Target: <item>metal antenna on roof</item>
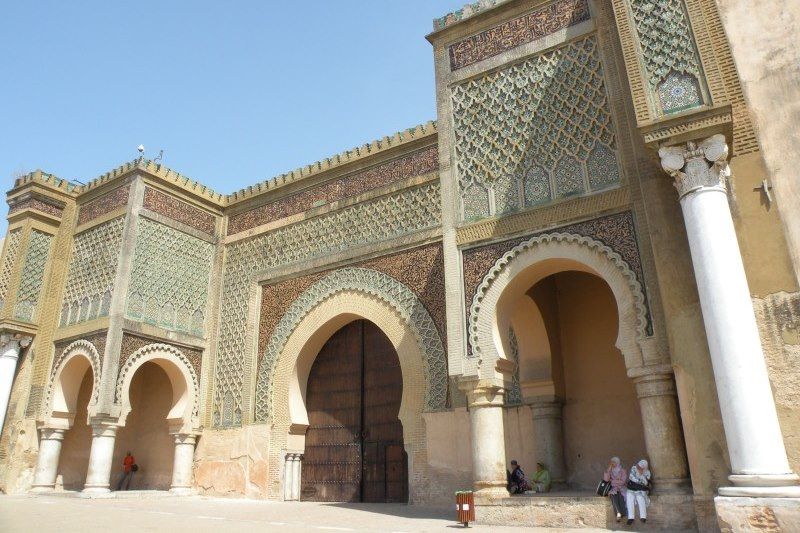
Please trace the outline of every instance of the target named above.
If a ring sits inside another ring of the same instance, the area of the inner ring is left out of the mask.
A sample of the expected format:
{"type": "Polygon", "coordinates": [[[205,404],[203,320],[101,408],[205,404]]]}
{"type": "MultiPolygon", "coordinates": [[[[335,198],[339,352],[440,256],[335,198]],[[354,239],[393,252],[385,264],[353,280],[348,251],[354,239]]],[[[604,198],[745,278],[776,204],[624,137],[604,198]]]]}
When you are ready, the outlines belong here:
{"type": "Polygon", "coordinates": [[[143,160],[145,148],[141,143],[137,148],[138,151],[140,155],[139,156],[139,161],[143,160]]]}
{"type": "Polygon", "coordinates": [[[155,163],[159,163],[161,162],[163,158],[164,151],[163,149],[159,151],[159,155],[152,161],[155,163]]]}

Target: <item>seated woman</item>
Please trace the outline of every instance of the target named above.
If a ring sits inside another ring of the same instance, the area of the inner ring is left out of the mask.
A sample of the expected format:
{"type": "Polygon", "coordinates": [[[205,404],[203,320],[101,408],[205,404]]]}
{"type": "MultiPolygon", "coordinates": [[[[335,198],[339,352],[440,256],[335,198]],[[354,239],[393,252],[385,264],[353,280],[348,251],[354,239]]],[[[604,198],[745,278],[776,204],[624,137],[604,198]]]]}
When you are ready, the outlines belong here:
{"type": "Polygon", "coordinates": [[[546,468],[544,464],[539,462],[537,465],[537,470],[533,477],[533,484],[535,492],[540,493],[549,492],[551,487],[551,477],[549,472],[546,468]]]}
{"type": "Polygon", "coordinates": [[[610,482],[612,487],[608,494],[612,504],[616,517],[616,521],[619,522],[623,515],[627,514],[625,499],[627,492],[626,485],[628,477],[628,473],[622,465],[619,457],[612,457],[604,474],[603,478],[606,482],[610,482]]]}
{"type": "Polygon", "coordinates": [[[512,494],[521,494],[531,489],[530,483],[516,460],[512,460],[511,463],[512,471],[508,473],[508,491],[512,494]]]}
{"type": "Polygon", "coordinates": [[[648,467],[648,462],[644,458],[631,468],[627,483],[627,490],[626,501],[628,517],[627,524],[632,524],[635,517],[635,507],[638,506],[641,522],[645,523],[647,519],[647,507],[650,502],[648,494],[651,489],[651,474],[648,467]]]}

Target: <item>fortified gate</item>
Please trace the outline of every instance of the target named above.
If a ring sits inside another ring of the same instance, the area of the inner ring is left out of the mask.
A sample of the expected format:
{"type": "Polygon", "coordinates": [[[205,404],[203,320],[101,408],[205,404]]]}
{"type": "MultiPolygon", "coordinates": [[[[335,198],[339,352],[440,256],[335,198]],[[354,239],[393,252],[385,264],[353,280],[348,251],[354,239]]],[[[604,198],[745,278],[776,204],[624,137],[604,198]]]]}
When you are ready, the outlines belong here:
{"type": "Polygon", "coordinates": [[[774,145],[793,115],[764,120],[763,111],[778,112],[741,43],[760,38],[724,0],[482,0],[434,21],[429,40],[435,58],[437,121],[405,130],[230,194],[220,194],[158,163],[140,157],[80,186],[39,170],[17,180],[8,195],[9,226],[0,257],[0,486],[6,493],[76,491],[92,497],[113,491],[116,467],[131,450],[141,466],[133,488],[285,500],[451,504],[455,489],[476,489],[479,520],[489,523],[606,527],[612,519],[607,501],[591,495],[611,456],[620,456],[626,466],[647,457],[655,480],[651,521],[658,530],[740,530],[767,521],[788,530],[800,520],[800,412],[796,393],[800,292],[800,205],[776,153],[798,160],[774,145]],[[554,480],[553,494],[510,498],[506,488],[506,467],[513,457],[529,470],[546,463],[554,480]]]}

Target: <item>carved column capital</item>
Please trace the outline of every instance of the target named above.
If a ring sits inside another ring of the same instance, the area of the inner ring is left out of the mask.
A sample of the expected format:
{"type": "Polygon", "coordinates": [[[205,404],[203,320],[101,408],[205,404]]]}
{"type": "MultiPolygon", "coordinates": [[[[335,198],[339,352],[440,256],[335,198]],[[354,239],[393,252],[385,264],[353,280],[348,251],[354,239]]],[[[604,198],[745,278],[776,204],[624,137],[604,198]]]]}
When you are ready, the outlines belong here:
{"type": "Polygon", "coordinates": [[[693,192],[703,189],[713,189],[725,191],[725,180],[730,174],[728,163],[729,149],[724,135],[717,134],[699,142],[691,141],[681,146],[660,147],[659,152],[661,165],[665,172],[674,179],[674,184],[681,198],[693,192]]]}
{"type": "Polygon", "coordinates": [[[505,391],[502,387],[488,386],[482,386],[466,391],[469,408],[494,407],[502,407],[504,404],[504,397],[505,391]]]}

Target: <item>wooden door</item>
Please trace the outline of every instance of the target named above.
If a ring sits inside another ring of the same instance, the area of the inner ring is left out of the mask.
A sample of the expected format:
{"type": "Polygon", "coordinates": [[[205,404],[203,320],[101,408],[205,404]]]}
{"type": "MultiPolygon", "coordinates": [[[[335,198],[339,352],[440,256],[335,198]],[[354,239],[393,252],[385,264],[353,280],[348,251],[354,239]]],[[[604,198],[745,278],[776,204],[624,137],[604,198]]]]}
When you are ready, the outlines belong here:
{"type": "Polygon", "coordinates": [[[366,322],[364,329],[364,363],[363,426],[362,433],[364,441],[362,492],[362,502],[407,502],[407,478],[404,458],[402,425],[398,417],[402,394],[402,375],[398,356],[390,341],[379,328],[370,322],[366,322]]]}
{"type": "Polygon", "coordinates": [[[408,498],[407,471],[407,457],[403,447],[402,426],[398,416],[402,392],[402,377],[398,356],[391,343],[378,327],[364,319],[348,324],[331,337],[319,353],[309,375],[306,400],[309,419],[301,479],[303,500],[322,501],[406,502],[408,498]]]}
{"type": "Polygon", "coordinates": [[[312,501],[360,502],[361,463],[362,363],[362,326],[354,322],[342,328],[329,339],[318,355],[309,374],[306,403],[309,421],[301,477],[301,499],[312,501]]]}

